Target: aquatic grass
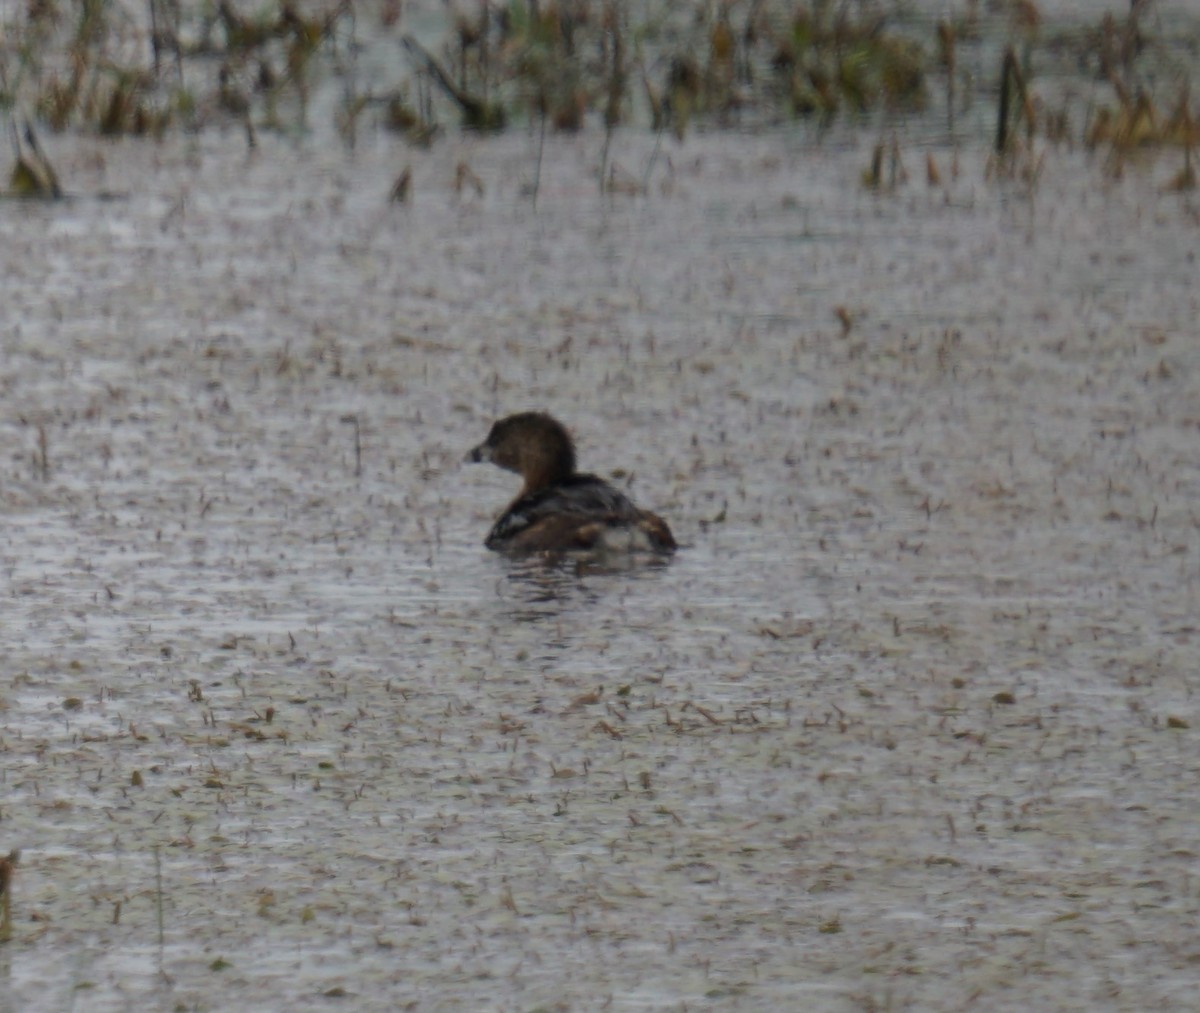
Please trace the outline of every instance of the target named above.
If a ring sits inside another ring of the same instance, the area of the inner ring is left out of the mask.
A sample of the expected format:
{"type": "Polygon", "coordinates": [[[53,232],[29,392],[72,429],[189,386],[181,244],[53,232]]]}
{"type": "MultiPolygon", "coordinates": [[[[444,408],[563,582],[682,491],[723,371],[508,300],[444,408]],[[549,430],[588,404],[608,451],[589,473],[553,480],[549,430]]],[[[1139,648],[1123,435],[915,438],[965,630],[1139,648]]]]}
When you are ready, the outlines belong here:
{"type": "Polygon", "coordinates": [[[744,110],[758,110],[770,116],[832,115],[842,108],[862,112],[881,106],[912,110],[925,107],[927,62],[919,42],[892,30],[883,16],[818,3],[774,5],[754,1],[737,23],[732,5],[695,5],[691,18],[670,20],[651,13],[638,25],[624,6],[610,0],[597,10],[586,4],[511,2],[495,13],[491,4],[481,3],[474,17],[460,14],[440,56],[404,38],[418,72],[426,72],[459,109],[465,128],[497,131],[516,118],[537,122],[543,116],[556,131],[577,131],[591,114],[601,117],[608,131],[627,120],[641,102],[655,131],[666,125],[680,138],[698,116],[729,124],[744,110]],[[640,94],[632,92],[633,66],[640,72],[640,94]]]}
{"type": "MultiPolygon", "coordinates": [[[[987,19],[976,8],[931,23],[904,20],[901,6],[836,4],[823,0],[745,0],[741,3],[622,4],[614,0],[508,0],[460,4],[439,44],[414,38],[402,10],[364,8],[339,0],[299,9],[289,1],[196,3],[191,0],[147,0],[140,14],[98,0],[40,0],[3,20],[6,46],[0,49],[0,103],[55,130],[81,129],[102,136],[163,137],[171,131],[240,124],[252,149],[260,131],[308,132],[313,88],[332,78],[344,92],[333,110],[333,125],[346,148],[354,149],[365,119],[374,111],[374,125],[395,131],[416,147],[429,148],[441,133],[437,107],[453,106],[461,128],[491,134],[524,123],[537,137],[533,182],[521,190],[536,203],[541,190],[540,160],[547,131],[569,132],[600,122],[605,133],[596,176],[601,193],[644,193],[668,131],[679,142],[695,127],[808,120],[823,128],[838,118],[868,122],[883,136],[903,134],[905,117],[928,108],[931,93],[944,103],[951,137],[958,109],[970,101],[972,61],[987,19]],[[611,161],[614,132],[629,123],[655,132],[655,150],[645,171],[624,172],[611,161]],[[408,56],[362,81],[357,55],[362,46],[358,17],[378,16],[372,27],[408,56]]],[[[1116,175],[1135,152],[1180,146],[1184,165],[1165,188],[1180,191],[1196,185],[1191,152],[1197,141],[1196,114],[1189,104],[1186,68],[1158,70],[1164,46],[1139,4],[1123,17],[1107,15],[1092,27],[1053,36],[1033,5],[1020,4],[1005,18],[1011,44],[1003,53],[991,175],[1035,181],[1040,165],[1034,138],[1061,145],[1077,141],[1107,154],[1106,169],[1116,175]],[[1112,95],[1090,105],[1082,132],[1068,116],[1068,100],[1050,108],[1032,88],[1038,58],[1066,52],[1112,95]],[[1173,105],[1163,98],[1167,87],[1180,97],[1173,105]]],[[[31,156],[19,155],[7,193],[51,198],[62,192],[31,156]]],[[[874,190],[893,189],[901,174],[887,171],[887,143],[862,178],[874,190]]],[[[398,204],[411,197],[412,177],[392,194],[398,204]]],[[[939,175],[930,161],[926,175],[932,186],[939,175]]]]}
{"type": "MultiPolygon", "coordinates": [[[[893,136],[889,143],[880,142],[872,149],[872,157],[868,168],[864,170],[862,178],[863,185],[869,190],[880,191],[894,191],[907,181],[908,175],[904,167],[897,138],[893,136]],[[887,170],[885,175],[885,162],[887,170]]],[[[846,334],[850,329],[849,323],[839,316],[846,334]]]]}
{"type": "Polygon", "coordinates": [[[1128,153],[1137,149],[1173,146],[1189,150],[1200,143],[1200,129],[1197,125],[1198,115],[1192,113],[1190,106],[1190,90],[1186,82],[1181,88],[1177,102],[1170,115],[1164,115],[1151,97],[1145,93],[1131,94],[1126,91],[1118,91],[1116,107],[1102,106],[1097,110],[1086,129],[1085,142],[1090,149],[1107,145],[1115,152],[1128,153]]]}
{"type": "Polygon", "coordinates": [[[23,18],[15,15],[0,26],[16,43],[8,54],[0,53],[0,96],[8,106],[31,109],[53,130],[84,128],[105,135],[162,136],[168,128],[195,128],[222,116],[256,116],[270,127],[282,127],[277,105],[283,98],[295,103],[297,127],[304,129],[315,61],[323,47],[332,45],[351,4],[342,1],[317,17],[302,16],[290,2],[279,2],[252,16],[239,12],[226,0],[215,7],[147,0],[148,31],[143,33],[133,12],[98,0],[78,0],[73,4],[31,3],[23,18]],[[207,69],[214,56],[222,59],[215,82],[207,69]],[[198,40],[185,45],[180,38],[198,35],[198,40]]]}
{"type": "Polygon", "coordinates": [[[876,13],[864,12],[855,20],[845,7],[834,11],[826,4],[815,4],[811,9],[801,4],[792,16],[791,31],[779,40],[770,65],[785,81],[793,112],[798,116],[819,115],[828,117],[846,108],[863,113],[883,103],[892,108],[921,109],[926,104],[926,62],[922,48],[913,41],[886,29],[886,20],[876,13]]]}
{"type": "Polygon", "coordinates": [[[463,128],[483,132],[498,131],[506,126],[508,119],[507,111],[503,105],[489,101],[486,97],[475,94],[454,81],[450,74],[433,55],[411,36],[405,36],[402,41],[416,63],[428,72],[431,77],[460,108],[463,128]]]}
{"type": "Polygon", "coordinates": [[[158,973],[161,978],[166,978],[165,965],[165,934],[164,901],[161,854],[160,847],[156,844],[153,849],[155,872],[155,904],[157,935],[157,949],[158,973]]]}
{"type": "Polygon", "coordinates": [[[20,855],[20,851],[13,849],[6,858],[0,858],[0,943],[11,941],[12,936],[12,922],[11,905],[12,883],[20,855]]]}
{"type": "Polygon", "coordinates": [[[1195,184],[1191,150],[1200,142],[1199,113],[1193,111],[1190,96],[1190,65],[1174,66],[1162,39],[1148,33],[1142,22],[1146,6],[1134,3],[1123,19],[1108,13],[1086,33],[1079,47],[1080,57],[1111,90],[1113,101],[1097,105],[1090,113],[1082,135],[1085,146],[1091,150],[1104,149],[1107,153],[1106,165],[1110,173],[1119,176],[1127,159],[1136,153],[1174,147],[1183,148],[1184,165],[1167,189],[1186,190],[1195,184]],[[1176,98],[1169,112],[1164,112],[1163,84],[1175,91],[1176,98]]]}
{"type": "MultiPolygon", "coordinates": [[[[24,129],[24,146],[14,124],[11,131],[16,160],[10,173],[8,189],[3,196],[49,200],[61,199],[64,195],[55,170],[41,148],[31,125],[26,123],[24,129]]],[[[38,458],[43,481],[48,475],[48,444],[44,426],[38,426],[38,458]]]]}

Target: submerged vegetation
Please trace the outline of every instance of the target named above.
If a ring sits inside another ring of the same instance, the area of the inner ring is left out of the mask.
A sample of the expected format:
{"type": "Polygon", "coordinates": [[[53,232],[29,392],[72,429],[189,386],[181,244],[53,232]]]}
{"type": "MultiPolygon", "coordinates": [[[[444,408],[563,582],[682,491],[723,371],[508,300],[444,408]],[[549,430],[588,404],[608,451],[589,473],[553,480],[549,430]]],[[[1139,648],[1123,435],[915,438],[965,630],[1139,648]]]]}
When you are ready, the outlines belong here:
{"type": "Polygon", "coordinates": [[[10,941],[12,934],[11,895],[11,885],[14,873],[19,857],[19,851],[13,850],[6,858],[0,857],[0,943],[10,941]]]}
{"type": "MultiPolygon", "coordinates": [[[[941,107],[953,139],[957,120],[988,92],[998,95],[997,158],[1029,156],[1034,137],[1109,149],[1115,166],[1132,150],[1167,145],[1183,147],[1188,166],[1198,134],[1186,66],[1148,27],[1147,4],[1133,4],[1127,16],[1050,32],[1032,0],[983,4],[968,0],[946,20],[922,19],[901,3],[821,0],[476,0],[452,5],[440,36],[418,38],[408,7],[397,0],[123,0],[26,0],[0,22],[0,104],[14,124],[33,121],[45,129],[159,137],[168,130],[237,125],[252,146],[260,130],[292,132],[312,130],[310,97],[319,85],[336,96],[335,127],[346,145],[353,146],[363,120],[397,131],[418,146],[434,143],[448,108],[461,127],[488,133],[522,122],[560,131],[631,124],[684,136],[691,125],[758,125],[805,118],[823,126],[842,116],[891,132],[903,116],[941,107]],[[1037,74],[1045,66],[1069,67],[1089,85],[1084,126],[1072,133],[1070,96],[1042,97],[1037,74]]],[[[9,193],[55,196],[58,186],[25,127],[26,153],[18,147],[9,193]]]]}
{"type": "Polygon", "coordinates": [[[83,129],[103,135],[161,135],[170,128],[199,128],[223,116],[246,117],[253,111],[264,126],[282,126],[273,115],[274,101],[283,92],[305,102],[311,61],[350,5],[344,4],[315,19],[301,16],[289,2],[281,3],[255,16],[242,15],[227,1],[189,5],[171,0],[148,0],[144,11],[103,0],[32,0],[0,27],[0,105],[26,116],[34,116],[52,130],[83,129]]]}
{"type": "Polygon", "coordinates": [[[712,116],[723,122],[747,109],[770,115],[824,115],[877,107],[921,108],[926,98],[927,61],[920,43],[893,26],[894,19],[870,4],[736,2],[632,5],[616,0],[481,0],[450,18],[444,43],[434,53],[408,32],[399,4],[385,0],[375,4],[341,2],[302,8],[292,0],[250,3],[147,0],[144,11],[99,0],[31,0],[5,24],[0,58],[0,104],[34,114],[56,131],[79,126],[103,134],[158,134],[172,126],[196,128],[229,116],[269,127],[302,126],[314,76],[333,75],[345,84],[344,118],[384,104],[389,122],[407,132],[431,121],[430,84],[450,97],[467,128],[493,131],[523,117],[546,117],[555,129],[576,130],[593,114],[612,127],[646,112],[656,127],[669,122],[679,134],[695,116],[712,116]],[[393,79],[360,82],[355,63],[367,37],[394,43],[393,79]],[[281,117],[281,104],[300,115],[289,121],[281,117]]]}

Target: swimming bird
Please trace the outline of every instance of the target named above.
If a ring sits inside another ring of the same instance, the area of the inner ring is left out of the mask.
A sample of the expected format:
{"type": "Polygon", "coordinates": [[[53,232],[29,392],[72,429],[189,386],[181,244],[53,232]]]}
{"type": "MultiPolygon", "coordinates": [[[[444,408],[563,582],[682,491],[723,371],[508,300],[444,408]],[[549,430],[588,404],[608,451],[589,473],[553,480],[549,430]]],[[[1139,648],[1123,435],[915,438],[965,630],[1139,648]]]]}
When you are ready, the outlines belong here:
{"type": "Polygon", "coordinates": [[[575,446],[565,426],[544,412],[524,412],[501,419],[493,425],[486,440],[467,453],[469,462],[489,462],[520,475],[524,481],[521,491],[493,525],[484,543],[489,549],[510,554],[580,550],[607,552],[671,554],[677,546],[668,524],[656,514],[637,508],[627,496],[596,475],[577,473],[575,446]]]}

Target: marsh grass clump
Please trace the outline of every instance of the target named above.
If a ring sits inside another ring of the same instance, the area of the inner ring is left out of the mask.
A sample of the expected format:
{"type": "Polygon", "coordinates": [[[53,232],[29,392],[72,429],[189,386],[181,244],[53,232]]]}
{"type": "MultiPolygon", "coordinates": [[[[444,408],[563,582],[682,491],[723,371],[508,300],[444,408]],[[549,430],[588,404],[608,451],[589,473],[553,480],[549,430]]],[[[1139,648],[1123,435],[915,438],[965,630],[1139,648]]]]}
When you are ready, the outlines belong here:
{"type": "Polygon", "coordinates": [[[486,96],[475,93],[457,83],[439,61],[412,37],[404,37],[404,44],[415,60],[461,109],[463,128],[485,132],[501,130],[507,123],[507,111],[502,104],[489,101],[486,96]]]}
{"type": "Polygon", "coordinates": [[[41,149],[31,125],[26,124],[24,130],[25,142],[23,146],[14,124],[12,132],[12,139],[17,159],[10,173],[6,196],[12,197],[51,200],[61,199],[64,195],[54,168],[41,149]]]}
{"type": "Polygon", "coordinates": [[[1027,83],[1027,79],[1014,49],[1010,47],[1004,54],[1001,64],[996,133],[993,152],[988,161],[986,175],[990,178],[1021,181],[1033,191],[1040,177],[1044,161],[1044,151],[1039,151],[1035,144],[1039,106],[1027,83]],[[1017,125],[1024,125],[1024,132],[1017,132],[1017,125]]]}
{"type": "MultiPolygon", "coordinates": [[[[871,161],[861,176],[865,189],[881,192],[893,192],[906,183],[908,176],[902,160],[898,141],[894,136],[889,143],[880,142],[873,147],[871,161]]],[[[844,329],[848,334],[853,322],[847,317],[839,314],[844,329]]]]}
{"type": "Polygon", "coordinates": [[[854,18],[848,7],[815,2],[811,7],[799,6],[791,19],[790,30],[780,39],[771,63],[777,73],[783,77],[788,100],[796,115],[832,115],[845,107],[862,113],[882,103],[892,108],[919,110],[926,104],[926,59],[918,43],[889,31],[884,16],[866,13],[854,18]]]}
{"type": "Polygon", "coordinates": [[[12,850],[7,857],[0,858],[0,943],[9,941],[12,936],[11,893],[14,874],[20,855],[19,850],[12,850]]]}
{"type": "Polygon", "coordinates": [[[459,15],[453,34],[435,54],[406,41],[418,71],[427,74],[460,110],[463,125],[471,129],[498,130],[515,118],[543,120],[559,131],[577,131],[593,113],[610,129],[647,110],[652,128],[683,136],[691,123],[705,117],[725,126],[745,112],[767,119],[888,108],[919,111],[926,104],[926,58],[920,44],[892,29],[889,19],[869,8],[817,0],[811,3],[728,2],[649,6],[634,16],[628,4],[579,0],[512,0],[508,4],[479,3],[474,16],[459,15]]]}
{"type": "Polygon", "coordinates": [[[1185,166],[1175,182],[1175,188],[1186,189],[1195,184],[1190,152],[1200,141],[1200,110],[1193,110],[1190,95],[1190,64],[1174,60],[1165,41],[1147,32],[1142,22],[1147,5],[1134,3],[1122,19],[1108,12],[1095,27],[1085,32],[1078,46],[1079,63],[1108,85],[1112,98],[1093,109],[1084,128],[1083,140],[1086,148],[1107,150],[1109,171],[1119,174],[1125,161],[1139,152],[1170,148],[1183,148],[1185,166]]]}
{"type": "Polygon", "coordinates": [[[1136,95],[1119,92],[1116,105],[1099,107],[1089,123],[1085,135],[1085,142],[1090,149],[1108,145],[1115,153],[1128,154],[1137,149],[1170,146],[1192,149],[1200,142],[1200,129],[1197,125],[1197,116],[1190,108],[1188,91],[1185,86],[1181,91],[1173,110],[1165,115],[1151,97],[1143,92],[1136,95]]]}
{"type": "Polygon", "coordinates": [[[503,129],[515,113],[548,120],[558,130],[571,131],[582,126],[585,113],[607,94],[609,115],[614,115],[613,79],[620,79],[622,5],[610,0],[598,16],[585,0],[562,0],[556,3],[514,2],[504,5],[480,4],[474,17],[458,14],[452,39],[443,48],[442,58],[430,53],[409,36],[403,40],[415,63],[459,108],[463,127],[487,132],[503,129]],[[613,62],[619,67],[615,72],[607,68],[613,62]]]}
{"type": "MultiPolygon", "coordinates": [[[[579,3],[559,3],[542,8],[537,4],[511,4],[504,24],[503,53],[506,47],[511,54],[512,68],[524,104],[559,130],[573,131],[582,127],[584,114],[595,102],[600,92],[600,74],[580,50],[580,43],[600,41],[594,37],[597,29],[588,5],[579,3]]],[[[608,14],[614,14],[614,4],[608,4],[608,14]]]]}
{"type": "MultiPolygon", "coordinates": [[[[29,4],[24,18],[2,26],[16,42],[15,50],[8,51],[3,78],[9,84],[7,96],[11,105],[24,104],[54,131],[80,126],[89,127],[102,134],[159,134],[172,121],[175,111],[187,105],[179,91],[156,87],[154,70],[128,55],[137,50],[136,29],[127,12],[97,0],[81,0],[73,4],[47,1],[29,4]]],[[[154,32],[156,61],[164,35],[154,32]]]]}
{"type": "MultiPolygon", "coordinates": [[[[1183,152],[1183,168],[1164,188],[1179,191],[1196,186],[1191,150],[1200,142],[1199,118],[1190,101],[1189,62],[1172,57],[1181,47],[1147,32],[1142,23],[1146,5],[1133,4],[1125,18],[1107,14],[1093,27],[1044,39],[1045,27],[1031,5],[1019,9],[1013,30],[1016,43],[1005,51],[1000,67],[994,151],[988,165],[988,176],[1036,183],[1045,156],[1035,148],[1038,137],[1054,145],[1080,139],[1087,149],[1105,153],[1105,170],[1118,177],[1128,161],[1145,153],[1180,147],[1183,152]],[[1081,135],[1072,129],[1066,100],[1056,107],[1045,103],[1033,85],[1031,69],[1042,55],[1067,55],[1078,69],[1098,80],[1107,96],[1092,103],[1081,135]]],[[[947,67],[954,65],[953,34],[942,29],[942,61],[947,67]]]]}
{"type": "Polygon", "coordinates": [[[288,99],[300,110],[297,119],[302,127],[317,54],[331,40],[350,6],[348,0],[312,16],[302,14],[290,0],[273,3],[250,16],[227,0],[215,5],[155,0],[132,6],[97,0],[32,0],[23,10],[11,13],[0,25],[0,104],[29,110],[52,130],[83,129],[105,136],[161,136],[173,127],[196,128],[232,115],[236,120],[254,116],[269,128],[282,126],[278,107],[288,99]]]}
{"type": "MultiPolygon", "coordinates": [[[[206,21],[200,42],[191,49],[192,54],[220,58],[216,101],[208,106],[245,122],[252,141],[255,123],[272,130],[306,129],[310,95],[323,48],[333,49],[342,24],[352,19],[353,7],[349,0],[322,9],[314,14],[302,14],[296,4],[289,0],[247,14],[227,0],[217,5],[215,18],[206,21]],[[290,110],[295,118],[284,116],[290,110]]],[[[347,102],[351,118],[348,134],[352,137],[357,98],[352,95],[347,102]]]]}
{"type": "MultiPolygon", "coordinates": [[[[420,148],[434,143],[447,107],[465,129],[494,133],[518,124],[568,133],[599,122],[607,131],[600,178],[609,180],[608,150],[613,130],[629,122],[683,138],[694,125],[721,127],[854,117],[888,133],[899,128],[901,117],[927,109],[933,78],[942,83],[950,133],[955,131],[955,111],[970,105],[979,74],[976,59],[987,33],[1007,33],[1012,59],[1002,67],[995,159],[1015,165],[1036,136],[1056,144],[1081,138],[1068,113],[1068,98],[1051,107],[1030,87],[1038,61],[1064,57],[1077,81],[1080,72],[1101,81],[1102,98],[1092,100],[1081,140],[1090,148],[1105,148],[1115,169],[1133,152],[1161,146],[1183,147],[1188,180],[1198,112],[1188,102],[1189,42],[1155,37],[1161,23],[1145,18],[1147,4],[1132,4],[1126,16],[1107,15],[1090,28],[1048,26],[1035,4],[971,5],[934,23],[909,18],[902,0],[563,0],[461,0],[445,7],[445,34],[437,42],[411,32],[406,5],[390,0],[27,0],[0,11],[0,107],[56,130],[78,129],[104,136],[162,136],[171,130],[240,125],[253,146],[257,130],[308,131],[313,89],[340,86],[343,99],[333,104],[334,126],[344,145],[353,149],[365,114],[420,148]],[[361,73],[357,54],[382,45],[396,58],[372,61],[371,75],[361,73]]],[[[52,193],[26,161],[10,190],[52,193]]]]}

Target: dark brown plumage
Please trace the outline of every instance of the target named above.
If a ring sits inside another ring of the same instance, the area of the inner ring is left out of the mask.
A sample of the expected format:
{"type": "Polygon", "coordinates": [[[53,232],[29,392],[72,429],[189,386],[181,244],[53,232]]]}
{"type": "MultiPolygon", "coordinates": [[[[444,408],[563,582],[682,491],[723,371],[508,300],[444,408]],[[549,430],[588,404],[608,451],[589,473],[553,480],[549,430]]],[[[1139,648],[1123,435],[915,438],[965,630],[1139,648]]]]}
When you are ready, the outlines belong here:
{"type": "Polygon", "coordinates": [[[595,475],[577,473],[574,443],[563,425],[546,413],[528,412],[505,417],[494,424],[486,440],[467,454],[469,462],[490,462],[522,476],[524,484],[520,493],[493,526],[485,542],[487,548],[512,554],[554,551],[587,550],[606,552],[673,552],[677,545],[666,522],[656,514],[638,509],[625,495],[595,475]]]}

